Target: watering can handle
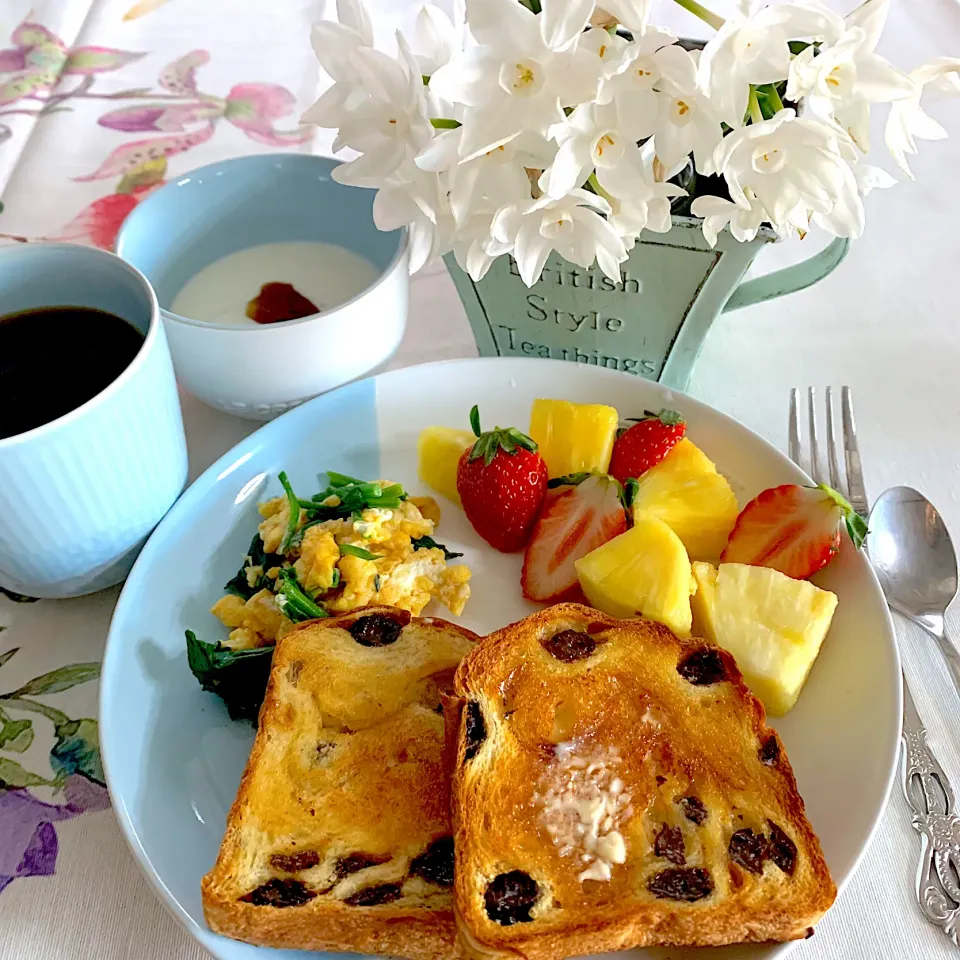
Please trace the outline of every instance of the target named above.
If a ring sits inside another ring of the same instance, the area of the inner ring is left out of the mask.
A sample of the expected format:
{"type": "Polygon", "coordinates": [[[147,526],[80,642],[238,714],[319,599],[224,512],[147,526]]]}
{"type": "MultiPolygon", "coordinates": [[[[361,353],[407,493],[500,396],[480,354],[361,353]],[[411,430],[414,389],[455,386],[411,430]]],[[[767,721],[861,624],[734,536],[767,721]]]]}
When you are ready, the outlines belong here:
{"type": "Polygon", "coordinates": [[[830,274],[842,261],[849,251],[850,240],[846,238],[836,238],[821,251],[800,263],[783,268],[761,277],[741,282],[723,308],[725,312],[772,299],[807,288],[830,274]]]}

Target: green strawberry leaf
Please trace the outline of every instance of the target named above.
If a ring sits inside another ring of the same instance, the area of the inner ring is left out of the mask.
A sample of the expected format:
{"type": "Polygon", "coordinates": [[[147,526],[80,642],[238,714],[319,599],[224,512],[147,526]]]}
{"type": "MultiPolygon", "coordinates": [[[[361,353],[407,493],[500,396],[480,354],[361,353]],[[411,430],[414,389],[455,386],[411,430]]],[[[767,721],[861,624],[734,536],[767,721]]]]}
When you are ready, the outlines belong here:
{"type": "Polygon", "coordinates": [[[531,452],[536,452],[539,446],[528,436],[517,429],[510,427],[505,432],[515,445],[531,452]]]}
{"type": "Polygon", "coordinates": [[[578,485],[593,474],[589,471],[577,472],[548,480],[548,488],[553,489],[557,487],[569,485],[574,486],[578,485]]]}
{"type": "Polygon", "coordinates": [[[848,533],[857,550],[861,549],[869,532],[866,520],[858,514],[854,512],[844,517],[848,533]]]}
{"type": "Polygon", "coordinates": [[[471,449],[468,459],[472,461],[483,457],[485,466],[489,466],[492,462],[498,451],[502,450],[509,455],[513,455],[517,453],[518,448],[533,452],[537,451],[537,445],[531,438],[515,428],[511,427],[505,429],[498,427],[491,431],[485,432],[481,430],[478,407],[474,405],[470,412],[470,421],[473,431],[478,438],[471,449]]]}
{"type": "Polygon", "coordinates": [[[18,652],[19,648],[13,648],[0,655],[0,668],[5,664],[18,652]]]}
{"type": "Polygon", "coordinates": [[[12,697],[32,696],[62,692],[74,686],[98,678],[100,674],[100,662],[90,662],[67,665],[34,678],[10,695],[12,697]]]}
{"type": "Polygon", "coordinates": [[[861,549],[869,532],[866,520],[855,512],[851,504],[838,492],[825,484],[820,484],[817,488],[825,493],[841,511],[846,528],[852,542],[857,550],[861,549]]]}

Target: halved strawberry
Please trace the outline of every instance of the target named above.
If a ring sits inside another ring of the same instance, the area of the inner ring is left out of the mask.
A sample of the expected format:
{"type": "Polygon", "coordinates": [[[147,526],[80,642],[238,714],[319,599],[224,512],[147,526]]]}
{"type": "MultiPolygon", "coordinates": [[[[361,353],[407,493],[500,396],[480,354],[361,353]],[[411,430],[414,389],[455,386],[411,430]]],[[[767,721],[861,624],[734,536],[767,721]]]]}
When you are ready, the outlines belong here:
{"type": "Polygon", "coordinates": [[[524,597],[535,602],[553,603],[581,597],[578,579],[573,562],[627,530],[627,517],[621,498],[621,487],[614,478],[600,474],[580,473],[554,479],[549,482],[550,488],[525,553],[521,582],[524,597]]]}
{"type": "Polygon", "coordinates": [[[806,579],[824,567],[839,550],[841,536],[840,526],[843,521],[856,548],[860,549],[867,533],[866,523],[840,494],[825,485],[810,487],[788,484],[765,490],[741,511],[721,557],[721,562],[740,563],[773,568],[795,579],[806,579]]]}

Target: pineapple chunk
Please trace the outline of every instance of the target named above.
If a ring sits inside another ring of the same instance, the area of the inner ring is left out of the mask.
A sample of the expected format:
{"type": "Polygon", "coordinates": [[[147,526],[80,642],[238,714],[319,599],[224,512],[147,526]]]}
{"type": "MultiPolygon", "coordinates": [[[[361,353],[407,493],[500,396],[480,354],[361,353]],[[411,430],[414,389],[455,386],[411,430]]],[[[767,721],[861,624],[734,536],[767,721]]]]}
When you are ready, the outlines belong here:
{"type": "Polygon", "coordinates": [[[640,615],[664,624],[680,637],[690,637],[692,618],[690,595],[695,586],[691,574],[691,566],[682,542],[668,526],[657,518],[641,516],[632,528],[578,560],[575,564],[581,587],[592,605],[612,616],[626,618],[640,615]]]}
{"type": "Polygon", "coordinates": [[[698,588],[693,603],[698,632],[733,654],[748,685],[772,716],[782,716],[794,706],[828,630],[837,604],[837,596],[806,581],[793,579],[774,569],[727,562],[715,568],[710,563],[693,563],[693,572],[698,588]]]}
{"type": "Polygon", "coordinates": [[[418,441],[418,474],[420,479],[432,489],[461,506],[461,501],[457,489],[457,472],[459,461],[464,451],[477,439],[471,432],[442,426],[429,426],[421,431],[418,441]]]}
{"type": "Polygon", "coordinates": [[[607,472],[618,423],[618,413],[612,406],[577,404],[562,400],[536,399],[532,408],[529,435],[538,445],[539,452],[546,464],[550,478],[586,471],[607,472]]]}
{"type": "Polygon", "coordinates": [[[735,495],[725,478],[718,473],[713,462],[687,438],[680,440],[662,461],[645,472],[638,480],[639,485],[633,500],[634,518],[643,513],[661,519],[675,532],[684,545],[690,558],[696,560],[718,560],[738,516],[738,507],[735,495]]]}

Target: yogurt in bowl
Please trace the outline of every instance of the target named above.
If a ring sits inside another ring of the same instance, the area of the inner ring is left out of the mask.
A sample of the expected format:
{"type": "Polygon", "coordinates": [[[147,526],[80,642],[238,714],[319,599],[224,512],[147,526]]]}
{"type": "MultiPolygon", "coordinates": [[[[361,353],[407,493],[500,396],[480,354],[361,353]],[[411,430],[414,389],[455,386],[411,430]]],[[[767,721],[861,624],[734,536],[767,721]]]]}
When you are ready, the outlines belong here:
{"type": "Polygon", "coordinates": [[[205,266],[185,283],[170,303],[170,312],[181,316],[220,324],[255,325],[257,321],[248,314],[249,302],[267,284],[286,284],[317,308],[314,313],[330,310],[348,301],[376,282],[379,272],[375,265],[361,255],[343,247],[318,241],[292,241],[262,244],[233,252],[205,266]]]}
{"type": "Polygon", "coordinates": [[[218,410],[253,419],[268,419],[312,397],[365,374],[384,363],[398,347],[406,325],[408,297],[408,250],[406,230],[380,232],[373,223],[373,191],[339,184],[331,178],[336,160],[302,155],[261,155],[233,159],[204,167],[154,192],[135,209],[117,235],[116,253],[145,273],[157,294],[178,378],[184,388],[218,410]],[[256,298],[277,293],[264,285],[284,285],[280,292],[297,307],[286,320],[256,323],[256,298]]]}

